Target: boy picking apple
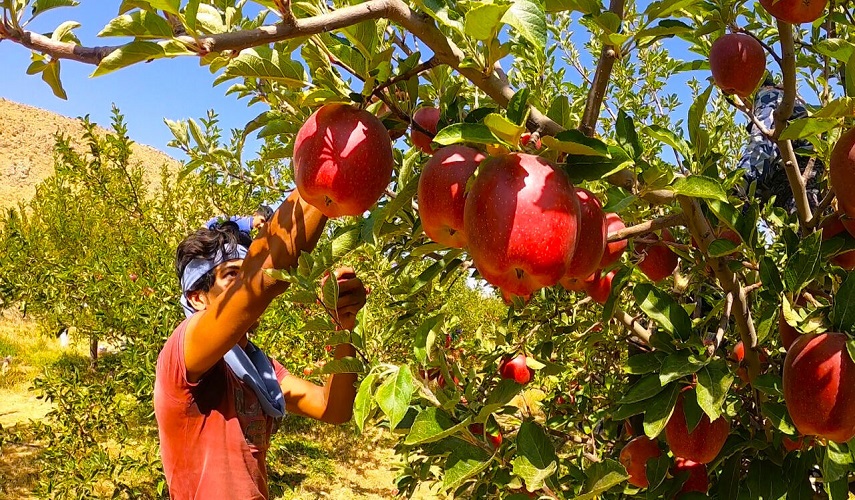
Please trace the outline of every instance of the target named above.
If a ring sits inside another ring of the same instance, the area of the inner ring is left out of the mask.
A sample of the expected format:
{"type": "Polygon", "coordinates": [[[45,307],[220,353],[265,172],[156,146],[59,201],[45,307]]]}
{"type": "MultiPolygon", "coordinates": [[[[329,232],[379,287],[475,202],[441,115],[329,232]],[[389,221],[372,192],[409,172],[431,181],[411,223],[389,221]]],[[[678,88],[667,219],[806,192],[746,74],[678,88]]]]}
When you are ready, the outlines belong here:
{"type": "MultiPolygon", "coordinates": [[[[288,283],[274,280],[262,271],[267,268],[285,269],[295,267],[300,252],[313,250],[328,219],[317,209],[305,202],[295,190],[261,229],[255,242],[230,222],[193,232],[177,246],[176,269],[182,288],[181,302],[187,316],[168,339],[157,360],[154,402],[159,431],[162,460],[172,499],[208,498],[267,499],[268,493],[265,459],[271,436],[286,411],[336,425],[351,420],[357,376],[346,373],[331,375],[322,387],[294,376],[248,340],[247,334],[257,326],[258,320],[274,298],[286,290],[288,283]]],[[[342,268],[334,271],[339,283],[338,319],[343,329],[354,329],[357,312],[365,305],[366,291],[352,269],[342,268]]],[[[352,344],[339,344],[335,349],[335,359],[356,355],[352,344]]]]}

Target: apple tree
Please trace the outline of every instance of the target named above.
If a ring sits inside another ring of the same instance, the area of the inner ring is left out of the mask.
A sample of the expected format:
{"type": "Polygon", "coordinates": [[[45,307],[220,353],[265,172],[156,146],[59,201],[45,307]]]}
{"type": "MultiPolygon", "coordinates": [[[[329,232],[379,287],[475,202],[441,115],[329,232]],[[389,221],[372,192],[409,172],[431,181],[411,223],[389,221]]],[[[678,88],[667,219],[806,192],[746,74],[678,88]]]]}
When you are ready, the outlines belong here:
{"type": "Polygon", "coordinates": [[[78,41],[71,21],[41,35],[29,28],[43,11],[77,1],[5,0],[0,39],[33,51],[31,68],[62,98],[61,63],[92,64],[95,77],[144,61],[185,56],[211,68],[214,84],[230,83],[227,93],[266,108],[223,145],[208,138],[198,120],[167,121],[192,170],[213,184],[225,182],[267,194],[294,188],[333,218],[328,240],[295,269],[270,271],[293,285],[284,298],[307,312],[300,329],[323,333],[324,342],[352,341],[361,356],[328,362],[322,372],[353,371],[363,374],[353,414],[357,428],[380,424],[396,436],[402,462],[397,487],[405,495],[421,484],[460,497],[616,498],[621,496],[747,498],[847,498],[855,455],[855,376],[851,280],[855,202],[848,199],[855,167],[855,132],[847,131],[853,112],[853,11],[848,2],[811,0],[602,2],[595,0],[445,1],[125,0],[99,36],[124,38],[117,45],[96,46],[78,41]],[[379,284],[355,332],[340,332],[311,303],[332,309],[335,283],[315,284],[324,271],[339,261],[355,262],[379,284]],[[487,315],[460,287],[502,297],[506,305],[502,315],[487,315]],[[264,140],[258,161],[245,161],[242,144],[251,133],[264,140]]]}

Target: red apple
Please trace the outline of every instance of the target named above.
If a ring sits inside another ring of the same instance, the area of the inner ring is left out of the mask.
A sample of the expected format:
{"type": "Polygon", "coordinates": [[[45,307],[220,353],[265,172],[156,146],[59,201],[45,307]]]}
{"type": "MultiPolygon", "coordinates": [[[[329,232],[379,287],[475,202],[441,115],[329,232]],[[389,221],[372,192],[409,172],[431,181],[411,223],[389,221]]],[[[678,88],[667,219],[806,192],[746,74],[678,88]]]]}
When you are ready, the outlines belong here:
{"type": "MultiPolygon", "coordinates": [[[[824,241],[836,236],[841,235],[848,240],[850,236],[848,229],[841,218],[839,213],[835,213],[824,220],[820,227],[822,230],[822,240],[824,241]]],[[[846,270],[851,270],[855,269],[855,250],[851,250],[846,252],[836,255],[830,259],[832,263],[841,267],[846,270]]],[[[851,224],[848,219],[844,219],[848,222],[845,224],[851,224]]]]}
{"type": "Polygon", "coordinates": [[[411,140],[413,144],[427,154],[433,154],[435,150],[430,146],[433,138],[437,132],[437,128],[440,117],[440,110],[434,107],[421,107],[413,114],[413,122],[432,134],[429,136],[420,131],[413,129],[411,132],[411,140]]]}
{"type": "Polygon", "coordinates": [[[617,271],[613,270],[604,275],[599,271],[595,272],[593,279],[585,281],[586,287],[586,291],[591,298],[596,302],[604,305],[609,296],[612,286],[612,281],[617,271]]]}
{"type": "MultiPolygon", "coordinates": [[[[498,448],[501,444],[503,439],[501,432],[494,433],[486,432],[486,438],[494,448],[498,448]]],[[[468,429],[470,432],[478,437],[485,438],[484,425],[479,423],[476,423],[469,425],[468,429]]]]}
{"type": "Polygon", "coordinates": [[[424,165],[419,181],[418,192],[419,212],[425,232],[430,238],[438,243],[455,248],[464,248],[467,242],[463,217],[466,198],[466,184],[480,163],[486,158],[481,152],[465,146],[455,145],[442,148],[424,165]]]}
{"type": "Polygon", "coordinates": [[[510,379],[520,384],[527,384],[531,379],[534,374],[534,370],[530,368],[526,365],[526,358],[525,354],[520,354],[512,358],[509,357],[504,359],[500,365],[499,370],[500,377],[503,379],[510,379]]]}
{"type": "MultiPolygon", "coordinates": [[[[656,243],[649,245],[646,243],[636,243],[635,248],[636,254],[641,256],[638,265],[639,269],[652,281],[657,282],[671,275],[677,267],[678,261],[678,257],[665,243],[656,243]]],[[[662,229],[662,240],[667,241],[674,242],[674,238],[668,229],[662,229]]],[[[658,239],[655,234],[651,233],[644,236],[645,239],[658,239]]]]}
{"type": "Polygon", "coordinates": [[[842,333],[824,333],[817,335],[803,335],[791,346],[784,361],[783,378],[784,399],[793,422],[801,434],[821,437],[841,444],[855,437],[855,365],[847,352],[846,343],[849,337],[842,333]]]}
{"type": "Polygon", "coordinates": [[[304,376],[310,376],[313,372],[313,368],[310,366],[306,366],[305,368],[304,366],[303,372],[304,376]]]}
{"type": "Polygon", "coordinates": [[[840,210],[850,219],[855,218],[855,127],[843,133],[832,150],[828,166],[829,178],[835,192],[840,210]]]}
{"type": "Polygon", "coordinates": [[[813,446],[815,440],[812,438],[808,440],[805,440],[805,436],[800,436],[796,439],[792,439],[787,436],[782,436],[782,444],[785,449],[789,452],[796,451],[794,450],[808,449],[813,446]]]}
{"type": "Polygon", "coordinates": [[[577,187],[575,191],[579,202],[579,234],[574,252],[569,262],[565,276],[572,278],[585,278],[591,275],[599,266],[605,251],[607,234],[607,227],[604,213],[600,202],[594,194],[585,189],[577,187]]]}
{"type": "MultiPolygon", "coordinates": [[[[618,261],[625,250],[627,246],[627,239],[607,243],[604,253],[599,266],[601,268],[605,268],[618,261]]],[[[627,228],[620,217],[615,213],[607,213],[605,216],[607,227],[607,233],[609,234],[627,228]]]]}
{"type": "MultiPolygon", "coordinates": [[[[532,133],[528,132],[524,132],[520,137],[520,142],[521,146],[527,146],[531,140],[532,133]]],[[[542,142],[539,137],[532,145],[534,149],[539,150],[542,146],[542,142]]]]}
{"type": "Polygon", "coordinates": [[[763,79],[765,72],[766,54],[761,44],[752,36],[742,33],[730,33],[716,39],[711,48],[709,58],[711,72],[716,85],[726,94],[734,94],[744,97],[751,95],[763,79]]]}
{"type": "Polygon", "coordinates": [[[138,276],[136,273],[132,272],[129,274],[129,278],[132,282],[136,282],[138,278],[138,276]]]}
{"type": "MultiPolygon", "coordinates": [[[[730,424],[725,417],[720,417],[711,423],[707,415],[703,414],[697,426],[689,433],[683,406],[683,395],[681,394],[678,399],[675,409],[665,428],[666,440],[673,454],[703,464],[711,462],[716,457],[723,446],[729,434],[730,424]]],[[[683,392],[694,389],[687,387],[683,392]]]]}
{"type": "Polygon", "coordinates": [[[827,0],[760,0],[760,4],[773,16],[778,19],[793,24],[812,22],[822,16],[827,4],[827,0]]]}
{"type": "Polygon", "coordinates": [[[344,104],[327,104],[318,109],[300,129],[295,139],[293,159],[297,189],[304,200],[317,208],[328,217],[337,217],[347,215],[360,215],[374,204],[383,193],[391,179],[393,163],[391,142],[388,133],[380,121],[370,113],[344,104]]]}
{"type": "Polygon", "coordinates": [[[706,493],[709,487],[707,470],[705,464],[697,462],[680,457],[676,457],[674,466],[672,469],[672,475],[676,476],[683,472],[688,472],[689,474],[679,493],[696,492],[706,493]]]}
{"type": "Polygon", "coordinates": [[[487,281],[498,287],[507,295],[528,296],[538,289],[556,284],[565,274],[568,262],[576,246],[579,208],[573,187],[565,173],[540,157],[522,153],[513,153],[486,159],[481,165],[466,200],[464,211],[464,230],[468,239],[468,249],[476,268],[487,281]]]}
{"type": "MultiPolygon", "coordinates": [[[[731,354],[731,359],[735,361],[736,363],[741,365],[745,355],[745,350],[743,342],[739,341],[734,347],[731,354]]],[[[749,379],[747,367],[739,366],[736,371],[737,376],[746,384],[749,383],[749,379]]],[[[761,350],[758,355],[761,365],[768,363],[768,357],[766,353],[761,350]]]]}
{"type": "Polygon", "coordinates": [[[661,451],[656,441],[652,440],[645,436],[640,436],[633,439],[626,444],[621,451],[619,457],[620,462],[626,469],[629,475],[628,482],[631,484],[640,488],[646,488],[649,484],[646,474],[646,464],[649,459],[661,456],[661,451]]]}

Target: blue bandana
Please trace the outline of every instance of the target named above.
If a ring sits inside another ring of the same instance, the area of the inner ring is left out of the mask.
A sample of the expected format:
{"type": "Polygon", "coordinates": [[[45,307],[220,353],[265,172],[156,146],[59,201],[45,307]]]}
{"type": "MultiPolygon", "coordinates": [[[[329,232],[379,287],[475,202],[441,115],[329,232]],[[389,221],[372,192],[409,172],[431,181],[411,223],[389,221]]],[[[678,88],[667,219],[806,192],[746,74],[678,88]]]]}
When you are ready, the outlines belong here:
{"type": "MultiPolygon", "coordinates": [[[[284,396],[280,387],[271,361],[259,348],[249,341],[246,348],[236,345],[224,356],[224,360],[235,375],[254,390],[265,414],[275,418],[282,417],[285,411],[284,396]]],[[[186,295],[195,283],[207,273],[221,264],[228,261],[246,258],[247,248],[240,245],[231,245],[220,251],[211,259],[195,259],[186,266],[181,279],[182,295],[180,301],[187,317],[197,312],[188,301],[186,295]]]]}

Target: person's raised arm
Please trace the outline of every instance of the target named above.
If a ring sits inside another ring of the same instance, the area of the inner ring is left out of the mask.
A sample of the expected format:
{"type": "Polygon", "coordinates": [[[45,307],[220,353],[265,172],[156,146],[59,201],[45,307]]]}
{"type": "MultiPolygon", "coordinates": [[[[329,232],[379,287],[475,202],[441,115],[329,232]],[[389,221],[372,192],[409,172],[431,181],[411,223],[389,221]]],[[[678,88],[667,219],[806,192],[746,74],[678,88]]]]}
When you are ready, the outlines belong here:
{"type": "Polygon", "coordinates": [[[295,189],[277,210],[253,243],[231,286],[212,300],[201,314],[195,315],[187,326],[184,345],[184,359],[189,382],[196,381],[225,355],[257,321],[273,299],[287,288],[287,283],[273,279],[263,272],[264,268],[287,269],[295,267],[300,253],[314,248],[322,233],[327,219],[321,212],[304,201],[295,189]]]}

